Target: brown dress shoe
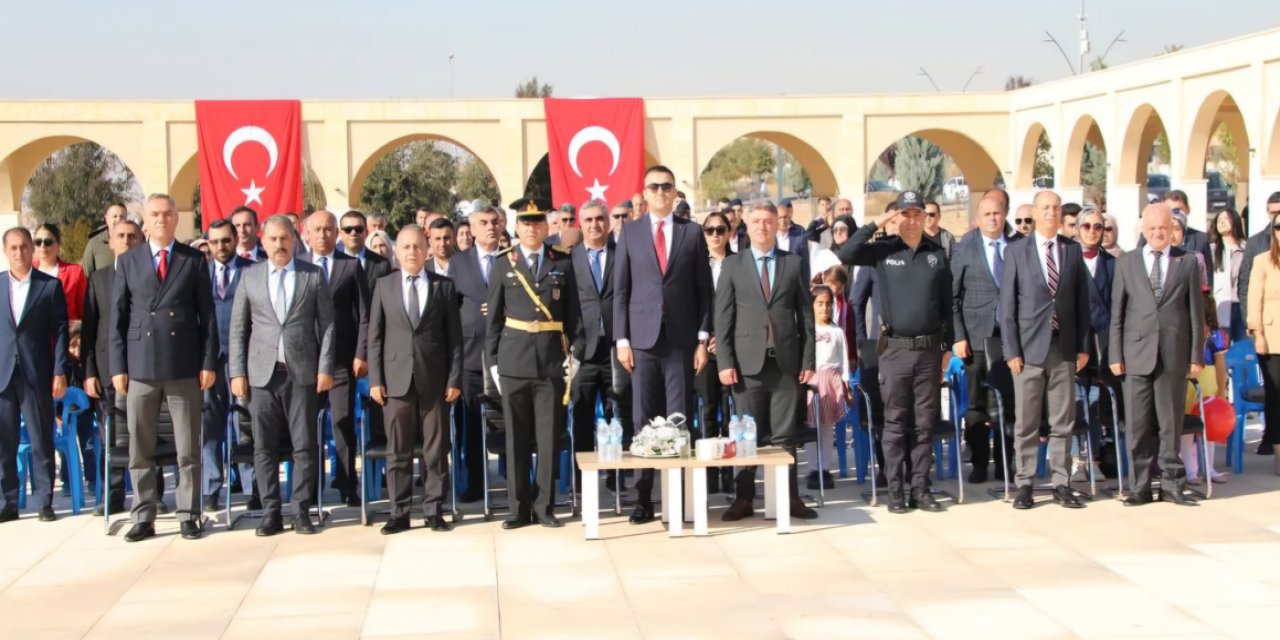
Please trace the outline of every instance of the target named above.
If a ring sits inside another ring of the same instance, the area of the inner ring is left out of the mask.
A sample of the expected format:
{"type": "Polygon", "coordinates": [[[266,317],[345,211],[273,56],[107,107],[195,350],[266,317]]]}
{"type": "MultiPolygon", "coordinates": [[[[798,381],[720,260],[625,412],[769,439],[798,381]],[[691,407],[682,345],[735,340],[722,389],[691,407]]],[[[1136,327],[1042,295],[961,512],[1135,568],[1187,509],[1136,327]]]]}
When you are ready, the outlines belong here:
{"type": "Polygon", "coordinates": [[[731,504],[728,510],[723,514],[722,519],[728,522],[737,521],[752,516],[754,512],[754,508],[751,501],[743,499],[736,499],[731,504]]]}

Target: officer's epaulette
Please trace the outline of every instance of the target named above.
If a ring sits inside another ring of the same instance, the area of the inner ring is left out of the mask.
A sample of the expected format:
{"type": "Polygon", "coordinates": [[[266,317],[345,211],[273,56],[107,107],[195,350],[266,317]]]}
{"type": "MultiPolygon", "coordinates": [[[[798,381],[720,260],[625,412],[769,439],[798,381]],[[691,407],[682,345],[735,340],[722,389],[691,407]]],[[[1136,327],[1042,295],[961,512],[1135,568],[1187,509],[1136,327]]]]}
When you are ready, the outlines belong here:
{"type": "Polygon", "coordinates": [[[499,251],[493,254],[495,258],[499,258],[513,251],[517,247],[513,245],[505,249],[499,251]]]}

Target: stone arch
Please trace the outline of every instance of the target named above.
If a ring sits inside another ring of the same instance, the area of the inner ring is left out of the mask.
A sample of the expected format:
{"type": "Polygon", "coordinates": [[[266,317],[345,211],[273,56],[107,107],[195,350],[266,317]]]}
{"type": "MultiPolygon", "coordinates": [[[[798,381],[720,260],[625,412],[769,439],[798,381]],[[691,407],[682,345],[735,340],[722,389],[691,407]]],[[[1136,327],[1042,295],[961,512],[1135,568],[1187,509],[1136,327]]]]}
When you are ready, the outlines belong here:
{"type": "Polygon", "coordinates": [[[1145,198],[1147,172],[1153,143],[1161,131],[1167,131],[1160,115],[1150,103],[1143,103],[1136,108],[1126,127],[1121,146],[1120,162],[1118,177],[1118,184],[1137,184],[1145,198]]]}
{"type": "MultiPolygon", "coordinates": [[[[363,161],[358,164],[352,175],[348,193],[350,203],[354,206],[358,205],[364,184],[375,165],[389,153],[403,145],[417,141],[429,141],[442,142],[454,145],[472,155],[484,166],[501,190],[501,184],[497,181],[494,169],[494,165],[487,161],[470,146],[454,138],[444,135],[424,132],[401,136],[384,143],[366,155],[363,161]]],[[[507,195],[500,192],[500,199],[507,195]]]]}
{"type": "Polygon", "coordinates": [[[1100,127],[1096,119],[1089,115],[1082,115],[1076,122],[1072,129],[1064,150],[1065,158],[1063,175],[1058,183],[1064,187],[1082,187],[1082,165],[1084,158],[1085,143],[1090,143],[1105,151],[1107,147],[1100,127]]]}
{"type": "MultiPolygon", "coordinates": [[[[91,143],[96,144],[110,152],[138,178],[134,167],[140,165],[132,163],[126,152],[119,152],[110,144],[96,138],[78,135],[51,135],[30,140],[7,153],[0,162],[0,211],[21,209],[22,199],[26,186],[41,164],[55,153],[69,146],[82,143],[91,143]]],[[[128,145],[117,145],[123,148],[128,145]]]]}
{"type": "Polygon", "coordinates": [[[1270,128],[1270,132],[1268,148],[1264,152],[1264,162],[1262,167],[1263,173],[1269,175],[1280,174],[1280,108],[1278,108],[1270,128]]]}
{"type": "MultiPolygon", "coordinates": [[[[709,166],[716,153],[741,138],[751,138],[775,144],[786,151],[799,162],[808,174],[812,184],[812,191],[815,196],[836,196],[839,192],[838,183],[830,164],[813,145],[793,134],[776,131],[761,130],[746,132],[727,140],[713,151],[699,166],[697,172],[699,178],[709,166]]],[[[702,194],[705,198],[710,194],[702,194]]]]}
{"type": "Polygon", "coordinates": [[[1038,160],[1038,149],[1040,137],[1048,135],[1045,126],[1039,122],[1033,122],[1026,132],[1021,145],[1018,157],[1018,165],[1015,176],[1014,187],[1021,189],[1032,189],[1035,178],[1035,167],[1038,160]]]}
{"type": "Polygon", "coordinates": [[[1209,159],[1210,145],[1221,123],[1234,139],[1236,172],[1240,179],[1237,185],[1236,202],[1248,202],[1248,181],[1250,173],[1250,140],[1245,122],[1234,98],[1225,90],[1215,90],[1207,96],[1189,124],[1190,128],[1186,133],[1187,146],[1182,178],[1190,184],[1197,184],[1206,177],[1206,165],[1209,159]]]}

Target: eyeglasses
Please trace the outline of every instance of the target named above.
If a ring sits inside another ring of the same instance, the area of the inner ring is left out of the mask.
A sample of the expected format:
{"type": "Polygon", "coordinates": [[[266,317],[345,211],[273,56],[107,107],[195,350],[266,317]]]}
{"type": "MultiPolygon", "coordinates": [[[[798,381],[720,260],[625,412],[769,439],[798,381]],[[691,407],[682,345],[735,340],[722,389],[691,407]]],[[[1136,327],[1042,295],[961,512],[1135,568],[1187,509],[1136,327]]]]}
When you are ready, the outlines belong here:
{"type": "Polygon", "coordinates": [[[624,213],[619,213],[617,214],[611,214],[611,218],[616,220],[625,219],[628,215],[624,213]]]}
{"type": "Polygon", "coordinates": [[[1109,226],[1104,228],[1104,231],[1110,233],[1115,231],[1115,228],[1109,226]]]}
{"type": "Polygon", "coordinates": [[[716,226],[714,227],[704,227],[703,231],[705,235],[710,236],[719,236],[727,234],[728,228],[724,226],[716,226]]]}
{"type": "Polygon", "coordinates": [[[344,233],[351,234],[365,233],[366,227],[362,225],[357,225],[355,226],[346,226],[341,229],[344,233]]]}
{"type": "Polygon", "coordinates": [[[1103,225],[1098,223],[1083,223],[1079,225],[1079,229],[1086,231],[1102,231],[1105,229],[1103,225]]]}
{"type": "Polygon", "coordinates": [[[559,220],[561,224],[572,224],[575,222],[575,218],[571,216],[564,216],[562,215],[559,220]]]}
{"type": "Polygon", "coordinates": [[[228,245],[234,242],[234,238],[221,238],[217,239],[211,239],[207,241],[211,245],[228,245]]]}
{"type": "Polygon", "coordinates": [[[58,242],[53,238],[36,238],[32,241],[36,247],[50,247],[54,246],[58,242]]]}
{"type": "Polygon", "coordinates": [[[674,191],[676,185],[669,183],[651,183],[646,186],[646,189],[651,193],[657,193],[660,191],[663,193],[670,193],[674,191]]]}
{"type": "Polygon", "coordinates": [[[940,213],[929,212],[925,212],[925,216],[929,218],[934,218],[939,217],[940,213]]]}
{"type": "Polygon", "coordinates": [[[1275,223],[1277,224],[1273,224],[1273,230],[1275,230],[1280,231],[1280,223],[1275,223]]]}
{"type": "Polygon", "coordinates": [[[1015,218],[1014,222],[1016,225],[1031,224],[1034,222],[1033,218],[1015,218]]]}

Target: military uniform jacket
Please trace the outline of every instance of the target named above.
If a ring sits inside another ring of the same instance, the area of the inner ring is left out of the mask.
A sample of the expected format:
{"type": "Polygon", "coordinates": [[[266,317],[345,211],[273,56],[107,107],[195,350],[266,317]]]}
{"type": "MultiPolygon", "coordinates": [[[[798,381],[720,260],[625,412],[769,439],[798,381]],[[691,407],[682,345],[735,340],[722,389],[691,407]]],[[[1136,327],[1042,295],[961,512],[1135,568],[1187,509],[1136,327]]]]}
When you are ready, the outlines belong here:
{"type": "Polygon", "coordinates": [[[529,296],[516,274],[517,269],[551,314],[552,320],[564,323],[563,335],[572,341],[577,332],[580,311],[573,268],[569,254],[546,245],[537,275],[529,272],[527,254],[518,246],[495,260],[491,273],[487,305],[485,360],[490,367],[496,364],[500,376],[563,379],[565,355],[560,332],[550,331],[535,333],[506,327],[506,318],[529,322],[546,322],[547,318],[529,296]]]}

